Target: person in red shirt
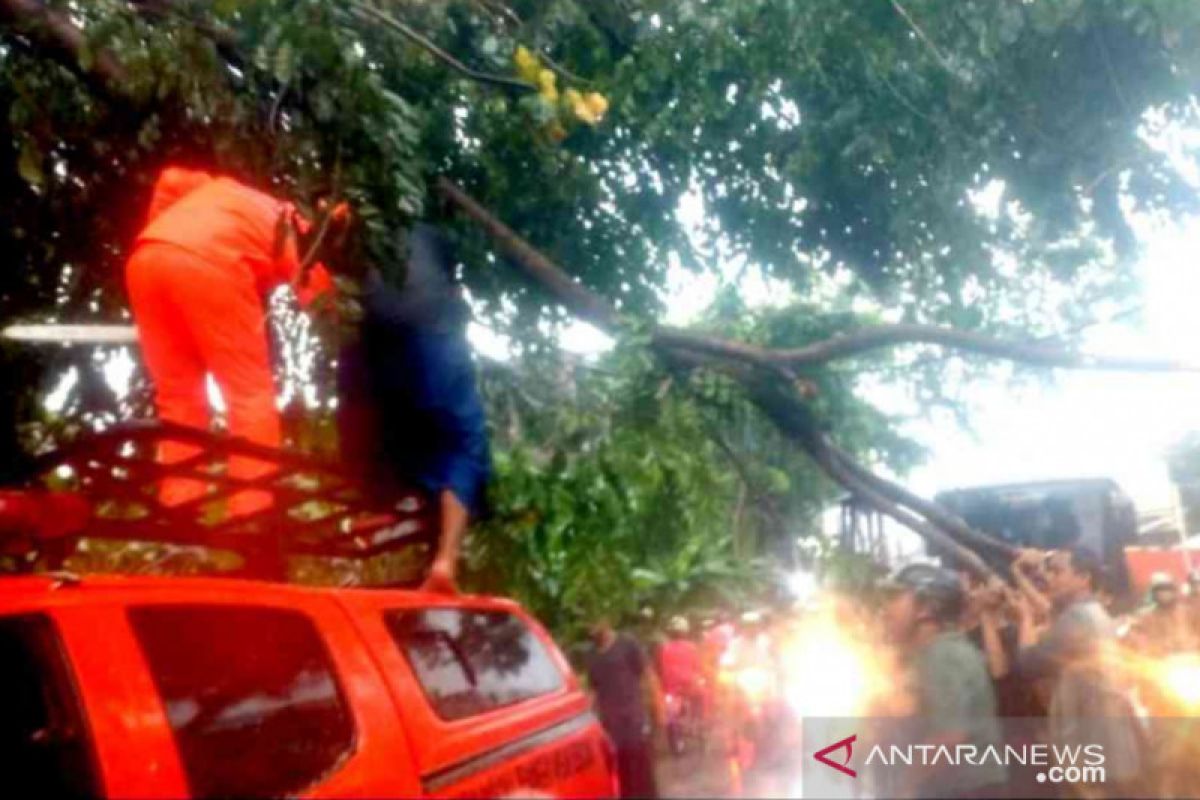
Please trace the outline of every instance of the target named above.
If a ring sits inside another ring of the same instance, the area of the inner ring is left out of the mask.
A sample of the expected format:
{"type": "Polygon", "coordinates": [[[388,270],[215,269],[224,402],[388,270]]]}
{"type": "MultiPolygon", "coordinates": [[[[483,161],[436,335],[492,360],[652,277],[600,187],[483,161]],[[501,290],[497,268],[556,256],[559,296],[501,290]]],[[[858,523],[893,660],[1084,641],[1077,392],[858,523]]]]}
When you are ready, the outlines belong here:
{"type": "Polygon", "coordinates": [[[687,724],[697,725],[704,708],[703,667],[699,646],[688,638],[690,630],[687,620],[682,617],[674,617],[669,624],[668,630],[670,638],[660,647],[658,655],[659,669],[663,690],[667,697],[669,719],[667,725],[668,742],[673,752],[682,753],[684,729],[687,724]]]}
{"type": "MultiPolygon", "coordinates": [[[[299,252],[311,249],[300,241],[310,228],[291,204],[231,178],[173,165],[162,172],[155,186],[145,225],[138,235],[126,268],[126,282],[144,361],[155,386],[159,419],[199,428],[208,426],[210,414],[204,377],[212,373],[227,407],[229,434],[268,446],[280,445],[280,421],[268,351],[265,298],[281,284],[293,285],[303,306],[333,287],[328,272],[320,264],[303,271],[299,252]]],[[[202,495],[206,489],[200,480],[173,479],[164,482],[159,495],[164,504],[177,505],[202,495]]],[[[245,490],[230,498],[229,513],[236,515],[249,514],[270,505],[269,493],[245,490]]],[[[228,467],[231,476],[248,480],[263,474],[265,465],[252,459],[233,458],[228,467]]],[[[183,443],[163,443],[158,456],[163,463],[180,462],[197,452],[183,443]]],[[[330,215],[345,223],[347,213],[330,215]]]]}

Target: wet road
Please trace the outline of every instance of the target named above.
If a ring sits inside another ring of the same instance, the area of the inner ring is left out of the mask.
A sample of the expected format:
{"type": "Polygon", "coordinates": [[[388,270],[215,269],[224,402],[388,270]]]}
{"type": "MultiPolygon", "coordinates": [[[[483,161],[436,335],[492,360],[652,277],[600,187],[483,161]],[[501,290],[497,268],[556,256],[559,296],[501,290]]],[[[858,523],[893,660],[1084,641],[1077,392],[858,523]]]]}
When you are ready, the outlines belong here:
{"type": "Polygon", "coordinates": [[[791,774],[795,771],[786,764],[776,764],[769,768],[752,769],[743,776],[742,791],[738,792],[727,761],[714,746],[712,752],[706,755],[690,753],[675,759],[664,753],[659,759],[657,773],[661,795],[665,798],[716,798],[755,797],[770,798],[798,797],[797,782],[791,774]]]}

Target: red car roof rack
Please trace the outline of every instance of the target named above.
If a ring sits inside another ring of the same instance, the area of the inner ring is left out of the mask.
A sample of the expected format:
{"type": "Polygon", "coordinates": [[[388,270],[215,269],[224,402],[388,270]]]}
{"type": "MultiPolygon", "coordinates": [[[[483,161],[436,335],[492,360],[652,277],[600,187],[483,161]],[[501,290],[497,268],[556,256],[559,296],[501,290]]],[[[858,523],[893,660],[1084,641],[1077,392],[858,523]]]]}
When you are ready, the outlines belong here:
{"type": "Polygon", "coordinates": [[[362,559],[400,551],[431,552],[437,536],[435,507],[425,493],[414,490],[379,496],[347,476],[346,466],[172,423],[136,422],[88,435],[36,459],[30,480],[19,490],[0,493],[0,550],[10,555],[24,547],[46,555],[48,569],[57,569],[82,538],[198,546],[237,553],[243,560],[242,575],[286,581],[288,556],[362,559]],[[267,490],[274,498],[272,506],[234,518],[220,512],[224,499],[245,489],[267,490]],[[204,482],[209,490],[202,496],[171,507],[159,501],[159,486],[165,478],[186,478],[204,482]],[[229,476],[223,468],[230,456],[246,456],[264,464],[264,474],[250,480],[229,476]],[[175,464],[160,463],[154,455],[162,442],[178,442],[195,448],[197,453],[175,464]],[[79,513],[81,497],[88,511],[79,513]]]}

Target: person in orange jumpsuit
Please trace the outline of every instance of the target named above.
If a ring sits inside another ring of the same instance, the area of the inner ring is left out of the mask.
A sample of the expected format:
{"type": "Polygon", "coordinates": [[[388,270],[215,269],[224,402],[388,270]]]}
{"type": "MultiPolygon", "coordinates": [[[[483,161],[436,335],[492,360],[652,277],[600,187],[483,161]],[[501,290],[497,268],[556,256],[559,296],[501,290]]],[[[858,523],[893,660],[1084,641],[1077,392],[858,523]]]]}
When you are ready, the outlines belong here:
{"type": "MultiPolygon", "coordinates": [[[[327,271],[317,264],[303,276],[295,233],[308,229],[292,205],[232,179],[177,166],[165,168],[155,186],[145,226],[139,234],[126,268],[126,281],[145,364],[155,385],[159,419],[199,428],[207,428],[210,418],[205,376],[212,373],[227,407],[229,433],[263,445],[279,446],[281,433],[274,381],[269,360],[267,321],[264,299],[281,284],[292,284],[303,306],[333,286],[327,271]]],[[[203,482],[174,478],[163,483],[159,498],[166,505],[177,505],[205,493],[203,482]]],[[[269,493],[245,490],[230,498],[229,513],[242,516],[271,505],[269,493]]],[[[232,458],[228,467],[231,477],[247,479],[262,475],[267,467],[254,459],[232,458]]],[[[195,449],[181,443],[163,442],[158,457],[164,463],[175,463],[195,454],[195,449]]]]}

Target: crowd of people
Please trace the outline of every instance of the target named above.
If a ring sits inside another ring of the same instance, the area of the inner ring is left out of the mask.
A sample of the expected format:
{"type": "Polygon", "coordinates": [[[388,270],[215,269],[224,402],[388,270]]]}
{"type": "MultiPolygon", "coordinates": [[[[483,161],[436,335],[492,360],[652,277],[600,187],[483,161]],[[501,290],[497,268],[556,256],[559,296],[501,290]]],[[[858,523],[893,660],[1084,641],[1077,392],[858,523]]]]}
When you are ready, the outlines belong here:
{"type": "MultiPolygon", "coordinates": [[[[1067,785],[1067,796],[1114,797],[1193,795],[1199,775],[1180,746],[1179,720],[1194,715],[1192,687],[1200,694],[1200,671],[1191,662],[1200,642],[1200,581],[1191,580],[1187,594],[1165,573],[1153,577],[1148,606],[1117,614],[1100,560],[1086,548],[1050,552],[1022,551],[1012,566],[1013,584],[977,581],[938,566],[917,563],[902,570],[886,585],[885,629],[902,658],[904,690],[896,695],[912,700],[907,714],[919,722],[920,737],[942,744],[990,745],[1044,742],[1060,746],[1093,745],[1103,753],[1104,779],[1096,785],[1067,785]],[[1171,659],[1188,659],[1172,682],[1171,659]]],[[[912,782],[889,793],[913,797],[1032,796],[1036,773],[989,764],[910,772],[912,782]]]]}
{"type": "MultiPolygon", "coordinates": [[[[1105,778],[1100,783],[1056,786],[1066,797],[1191,796],[1200,785],[1200,752],[1191,752],[1189,735],[1178,726],[1200,711],[1200,573],[1181,587],[1165,574],[1155,574],[1144,605],[1130,610],[1116,608],[1100,560],[1082,548],[1050,552],[1022,551],[1012,565],[1012,583],[988,582],[930,563],[908,564],[879,585],[873,604],[865,597],[851,598],[864,629],[846,634],[871,641],[875,667],[884,671],[884,685],[855,715],[901,720],[912,740],[951,746],[1093,745],[1103,749],[1105,778]]],[[[631,797],[654,795],[654,729],[663,731],[662,753],[680,753],[678,720],[699,720],[708,730],[707,756],[741,756],[724,745],[744,741],[731,734],[738,708],[721,697],[757,694],[769,718],[771,687],[787,681],[787,670],[730,688],[726,675],[754,676],[754,667],[778,664],[781,633],[806,612],[790,610],[771,625],[757,615],[709,617],[696,626],[677,616],[645,644],[603,622],[594,629],[595,651],[587,671],[599,714],[615,744],[624,784],[636,788],[631,797]]],[[[1035,772],[992,763],[906,767],[873,785],[879,796],[937,797],[1047,796],[1047,787],[1035,785],[1035,772]]],[[[820,660],[829,654],[802,642],[788,657],[820,660]]],[[[770,721],[771,740],[780,740],[786,727],[770,721]]]]}

